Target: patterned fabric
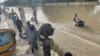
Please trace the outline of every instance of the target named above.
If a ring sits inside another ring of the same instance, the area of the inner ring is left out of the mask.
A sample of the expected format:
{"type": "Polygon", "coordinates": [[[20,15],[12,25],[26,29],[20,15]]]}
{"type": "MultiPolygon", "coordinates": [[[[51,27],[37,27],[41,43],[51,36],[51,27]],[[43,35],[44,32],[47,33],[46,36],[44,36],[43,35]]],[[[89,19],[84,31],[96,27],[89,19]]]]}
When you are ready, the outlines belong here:
{"type": "Polygon", "coordinates": [[[30,26],[27,26],[26,31],[27,37],[29,37],[29,33],[30,29],[29,31],[30,26]]]}
{"type": "Polygon", "coordinates": [[[35,28],[34,31],[30,31],[29,29],[29,42],[31,46],[32,47],[36,47],[37,43],[37,38],[38,32],[35,28]]]}

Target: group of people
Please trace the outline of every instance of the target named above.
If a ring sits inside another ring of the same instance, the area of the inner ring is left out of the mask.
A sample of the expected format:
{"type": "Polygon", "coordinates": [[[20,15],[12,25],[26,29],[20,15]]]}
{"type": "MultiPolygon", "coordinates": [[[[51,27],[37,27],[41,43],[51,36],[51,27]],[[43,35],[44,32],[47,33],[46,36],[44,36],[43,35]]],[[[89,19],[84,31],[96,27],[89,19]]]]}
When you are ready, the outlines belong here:
{"type": "MultiPolygon", "coordinates": [[[[25,30],[28,41],[31,48],[31,52],[34,53],[35,51],[33,50],[38,50],[38,45],[37,41],[41,41],[43,45],[43,50],[44,56],[51,56],[51,38],[50,40],[49,36],[53,35],[54,31],[54,29],[53,29],[51,24],[47,23],[43,24],[39,29],[38,31],[35,26],[32,24],[31,25],[29,20],[27,23],[27,25],[26,30],[25,30]]],[[[16,26],[18,29],[19,33],[22,33],[23,23],[22,22],[12,8],[12,17],[11,18],[13,22],[14,26],[16,26]]],[[[70,53],[66,53],[65,56],[72,56],[72,54],[70,53]]],[[[14,35],[15,37],[15,32],[12,32],[14,35]]],[[[15,44],[16,42],[14,37],[14,39],[15,44]]],[[[19,10],[20,10],[20,9],[19,8],[19,10]]],[[[22,10],[22,9],[21,8],[21,10],[22,10]]],[[[24,19],[25,19],[25,18],[24,17],[24,19]]]]}
{"type": "Polygon", "coordinates": [[[51,56],[51,52],[50,49],[51,51],[50,46],[50,40],[49,36],[52,35],[53,35],[54,30],[51,25],[52,24],[47,23],[42,25],[38,31],[35,26],[31,24],[30,24],[29,20],[27,23],[27,27],[26,34],[29,40],[29,45],[31,46],[31,50],[33,54],[34,53],[34,49],[36,49],[37,51],[38,47],[37,41],[41,41],[43,44],[43,50],[44,56],[51,56]],[[42,34],[42,38],[41,36],[42,34]]]}
{"type": "Polygon", "coordinates": [[[15,13],[13,9],[12,8],[12,17],[11,18],[13,22],[14,26],[15,26],[19,29],[18,30],[20,34],[22,32],[22,28],[23,26],[22,22],[17,15],[16,11],[15,13]]]}
{"type": "MultiPolygon", "coordinates": [[[[30,21],[27,22],[27,26],[25,32],[26,32],[26,35],[29,42],[29,44],[31,48],[32,53],[34,53],[34,50],[37,50],[38,49],[38,44],[37,41],[41,41],[43,43],[43,53],[44,53],[44,56],[51,56],[51,52],[50,52],[50,39],[49,38],[50,35],[53,35],[54,29],[50,27],[52,27],[51,24],[48,23],[42,25],[38,31],[36,28],[33,24],[30,24],[30,21]],[[41,38],[41,34],[44,38],[41,38]]],[[[23,27],[23,24],[22,21],[19,19],[19,17],[17,16],[17,13],[14,12],[14,10],[12,9],[12,12],[11,12],[11,18],[15,27],[16,26],[18,28],[19,34],[22,33],[24,27],[23,27]]],[[[15,40],[15,39],[14,39],[15,40]]],[[[15,41],[14,42],[15,42],[15,41]]]]}
{"type": "Polygon", "coordinates": [[[4,7],[3,9],[0,5],[0,23],[1,21],[1,16],[3,13],[5,17],[5,19],[8,15],[7,11],[8,9],[4,7]]]}

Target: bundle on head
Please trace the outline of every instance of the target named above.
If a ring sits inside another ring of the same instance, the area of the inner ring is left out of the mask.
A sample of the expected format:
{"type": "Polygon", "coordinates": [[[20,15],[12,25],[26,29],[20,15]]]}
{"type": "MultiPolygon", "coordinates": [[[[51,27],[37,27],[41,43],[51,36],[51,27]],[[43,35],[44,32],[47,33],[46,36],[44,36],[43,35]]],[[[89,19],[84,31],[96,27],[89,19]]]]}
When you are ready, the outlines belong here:
{"type": "Polygon", "coordinates": [[[54,31],[54,27],[53,29],[51,25],[52,24],[46,23],[42,25],[39,30],[40,34],[41,35],[45,37],[45,36],[49,36],[53,35],[54,31]]]}
{"type": "Polygon", "coordinates": [[[70,52],[67,52],[67,54],[66,52],[64,56],[73,56],[70,52]]]}

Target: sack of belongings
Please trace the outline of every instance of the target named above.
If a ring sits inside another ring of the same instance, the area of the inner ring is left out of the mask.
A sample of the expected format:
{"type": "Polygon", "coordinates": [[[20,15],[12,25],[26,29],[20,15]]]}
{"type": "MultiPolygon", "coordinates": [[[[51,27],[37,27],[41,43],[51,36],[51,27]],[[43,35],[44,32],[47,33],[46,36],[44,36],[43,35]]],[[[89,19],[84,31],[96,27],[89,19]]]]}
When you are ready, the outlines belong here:
{"type": "Polygon", "coordinates": [[[81,21],[75,22],[75,26],[84,26],[84,21],[80,20],[81,21]]]}
{"type": "Polygon", "coordinates": [[[24,39],[28,38],[27,37],[26,33],[24,32],[22,33],[20,33],[19,36],[24,39]]]}
{"type": "Polygon", "coordinates": [[[53,29],[51,25],[52,24],[46,23],[42,25],[39,30],[40,35],[45,36],[49,36],[53,35],[54,31],[54,27],[53,29]]]}

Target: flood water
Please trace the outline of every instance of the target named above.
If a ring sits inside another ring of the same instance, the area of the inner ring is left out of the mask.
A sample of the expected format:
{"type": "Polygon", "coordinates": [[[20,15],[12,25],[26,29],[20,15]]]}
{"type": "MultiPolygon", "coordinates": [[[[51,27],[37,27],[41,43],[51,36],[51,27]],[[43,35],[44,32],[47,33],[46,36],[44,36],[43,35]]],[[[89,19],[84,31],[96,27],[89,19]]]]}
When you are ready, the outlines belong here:
{"type": "Polygon", "coordinates": [[[99,11],[95,12],[96,9],[95,6],[46,6],[45,8],[44,6],[44,11],[47,16],[48,16],[49,20],[55,23],[55,22],[60,23],[67,26],[67,25],[74,26],[72,25],[73,23],[74,14],[77,13],[79,18],[83,20],[84,21],[85,21],[86,26],[90,27],[90,29],[96,32],[100,31],[100,18],[99,20],[100,16],[99,17],[100,13],[100,11],[99,13],[100,9],[99,11]]]}
{"type": "MultiPolygon", "coordinates": [[[[38,21],[43,23],[48,22],[52,24],[55,29],[55,34],[53,36],[54,41],[59,45],[60,45],[61,49],[65,51],[72,52],[74,56],[82,56],[80,55],[87,56],[98,56],[100,55],[99,51],[100,53],[100,18],[99,20],[100,16],[99,17],[100,13],[100,7],[99,5],[89,6],[87,5],[83,6],[67,5],[57,6],[59,5],[55,6],[52,6],[48,5],[50,6],[37,7],[37,17],[38,21]],[[76,27],[73,20],[75,12],[76,13],[77,13],[79,18],[84,21],[85,21],[85,26],[83,27],[76,27]],[[66,32],[68,33],[70,34],[66,34],[66,32]],[[59,30],[61,31],[58,31],[59,30]],[[77,37],[78,36],[80,37],[77,37]],[[88,40],[90,41],[87,41],[88,40]],[[95,43],[97,44],[94,44],[95,43]]],[[[28,41],[27,43],[25,39],[23,42],[20,38],[17,38],[18,43],[21,43],[17,45],[17,56],[29,56],[33,55],[29,53],[31,53],[28,45],[28,41]],[[25,47],[25,49],[22,49],[22,47],[25,47]]],[[[25,12],[26,20],[28,21],[33,16],[32,13],[33,10],[29,7],[25,7],[24,10],[25,8],[25,12]]],[[[14,6],[14,10],[18,13],[18,9],[17,7],[15,8],[14,6]]],[[[39,27],[41,25],[37,25],[39,29],[39,27]]],[[[41,55],[41,51],[39,54],[41,55]]]]}
{"type": "Polygon", "coordinates": [[[51,5],[47,6],[43,6],[43,11],[46,16],[50,22],[54,23],[55,24],[59,26],[55,28],[60,28],[60,29],[65,31],[68,32],[78,35],[81,37],[83,37],[83,38],[88,40],[91,41],[95,42],[96,43],[100,44],[100,40],[99,42],[100,38],[99,39],[100,35],[100,5],[88,6],[89,5],[81,6],[70,5],[62,6],[53,6],[51,5]],[[73,22],[74,14],[77,13],[79,18],[85,22],[85,27],[76,27],[74,24],[74,20],[73,22]]]}

